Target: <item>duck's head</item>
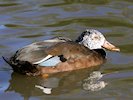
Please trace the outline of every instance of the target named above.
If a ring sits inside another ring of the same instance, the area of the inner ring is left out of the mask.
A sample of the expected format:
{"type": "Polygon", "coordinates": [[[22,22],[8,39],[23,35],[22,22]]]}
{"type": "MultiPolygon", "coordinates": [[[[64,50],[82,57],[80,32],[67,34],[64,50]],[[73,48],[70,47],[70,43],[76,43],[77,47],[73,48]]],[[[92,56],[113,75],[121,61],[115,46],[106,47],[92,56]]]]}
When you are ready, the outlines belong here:
{"type": "Polygon", "coordinates": [[[103,48],[113,51],[120,51],[120,49],[115,46],[107,41],[101,32],[98,31],[93,29],[88,29],[82,33],[77,39],[76,42],[79,42],[77,43],[82,44],[90,49],[99,49],[103,48]]]}

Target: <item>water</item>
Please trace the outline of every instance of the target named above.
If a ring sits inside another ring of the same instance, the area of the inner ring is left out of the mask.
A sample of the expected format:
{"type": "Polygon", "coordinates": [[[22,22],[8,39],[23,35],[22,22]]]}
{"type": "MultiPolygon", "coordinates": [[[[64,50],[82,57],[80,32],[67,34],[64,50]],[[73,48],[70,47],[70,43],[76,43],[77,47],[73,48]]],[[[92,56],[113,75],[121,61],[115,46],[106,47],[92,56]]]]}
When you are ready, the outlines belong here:
{"type": "Polygon", "coordinates": [[[113,52],[107,51],[107,55],[108,59],[106,63],[98,68],[85,70],[87,69],[72,72],[62,73],[50,76],[47,80],[39,77],[30,77],[18,74],[13,72],[9,66],[0,57],[0,100],[63,100],[84,100],[88,99],[93,100],[133,100],[133,47],[133,39],[132,41],[133,33],[133,1],[131,0],[0,0],[0,56],[9,56],[13,54],[16,50],[24,46],[33,42],[51,38],[57,36],[63,36],[68,37],[74,39],[83,31],[88,28],[96,29],[103,33],[108,40],[121,48],[121,52],[113,52]],[[94,91],[84,90],[83,85],[84,80],[89,77],[89,73],[96,69],[104,74],[101,80],[108,84],[104,88],[98,91],[94,91]],[[35,87],[35,85],[39,85],[47,87],[52,88],[51,93],[53,94],[48,94],[44,93],[41,89],[35,87]]]}

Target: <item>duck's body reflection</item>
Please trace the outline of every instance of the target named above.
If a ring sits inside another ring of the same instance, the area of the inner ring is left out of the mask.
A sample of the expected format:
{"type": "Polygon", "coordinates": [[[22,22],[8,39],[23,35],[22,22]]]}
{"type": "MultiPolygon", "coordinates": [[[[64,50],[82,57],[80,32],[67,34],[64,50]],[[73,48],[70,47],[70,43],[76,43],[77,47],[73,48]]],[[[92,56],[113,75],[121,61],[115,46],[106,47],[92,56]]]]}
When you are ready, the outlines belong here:
{"type": "Polygon", "coordinates": [[[18,74],[16,73],[12,73],[12,77],[10,81],[10,85],[8,89],[5,91],[15,91],[15,92],[20,94],[21,95],[25,97],[23,98],[28,98],[32,96],[35,96],[44,95],[44,92],[42,91],[38,88],[35,86],[41,86],[45,88],[50,88],[51,90],[51,95],[58,95],[62,94],[69,93],[74,90],[77,89],[82,88],[82,81],[89,76],[90,73],[95,70],[97,70],[101,67],[98,67],[100,66],[92,68],[80,70],[69,72],[54,74],[50,75],[49,78],[45,79],[41,77],[37,76],[39,77],[30,77],[23,75],[18,74]]]}

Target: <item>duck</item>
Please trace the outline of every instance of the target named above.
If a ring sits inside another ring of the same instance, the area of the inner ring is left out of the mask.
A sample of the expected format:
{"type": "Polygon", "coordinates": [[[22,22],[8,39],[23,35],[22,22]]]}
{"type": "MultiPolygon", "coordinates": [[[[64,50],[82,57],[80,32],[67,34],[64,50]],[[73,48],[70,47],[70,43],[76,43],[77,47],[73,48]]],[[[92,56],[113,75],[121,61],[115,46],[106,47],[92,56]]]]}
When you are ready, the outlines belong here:
{"type": "Polygon", "coordinates": [[[22,74],[35,76],[39,75],[56,73],[70,71],[77,70],[85,68],[89,68],[101,65],[106,61],[106,54],[105,49],[112,51],[116,51],[116,52],[120,51],[120,49],[111,43],[107,41],[102,33],[97,30],[93,29],[87,29],[84,31],[74,40],[64,37],[57,37],[50,39],[38,42],[33,43],[23,47],[16,51],[14,55],[13,55],[9,58],[3,57],[3,58],[5,61],[7,63],[12,67],[13,71],[22,74]]]}

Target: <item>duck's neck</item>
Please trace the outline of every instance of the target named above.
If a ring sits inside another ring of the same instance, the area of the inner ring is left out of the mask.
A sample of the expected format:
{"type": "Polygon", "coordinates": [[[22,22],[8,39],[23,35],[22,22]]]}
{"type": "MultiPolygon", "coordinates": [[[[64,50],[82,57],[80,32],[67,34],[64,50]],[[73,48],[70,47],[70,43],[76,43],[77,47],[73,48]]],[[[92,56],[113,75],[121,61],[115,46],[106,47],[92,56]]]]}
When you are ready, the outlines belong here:
{"type": "Polygon", "coordinates": [[[106,52],[102,49],[92,49],[95,51],[100,54],[103,58],[106,58],[106,52]]]}

